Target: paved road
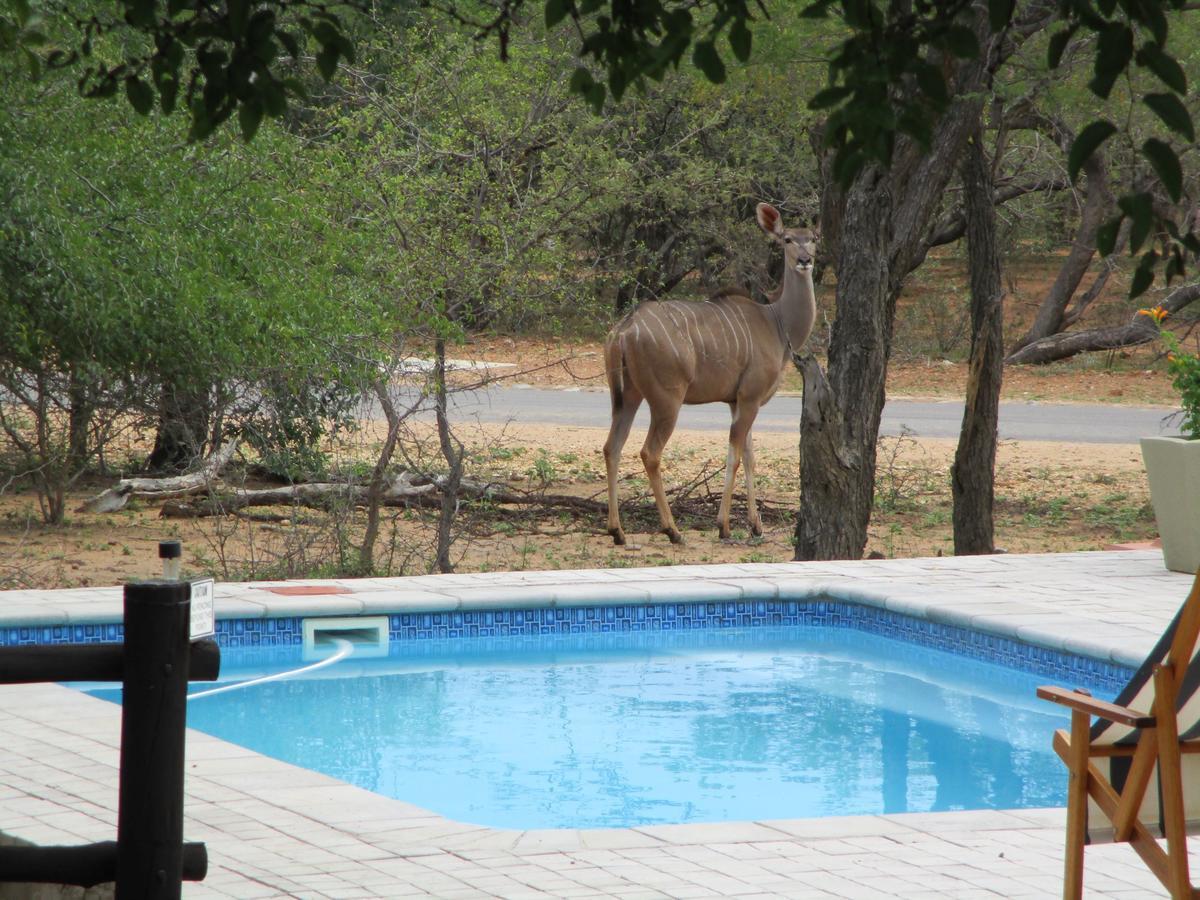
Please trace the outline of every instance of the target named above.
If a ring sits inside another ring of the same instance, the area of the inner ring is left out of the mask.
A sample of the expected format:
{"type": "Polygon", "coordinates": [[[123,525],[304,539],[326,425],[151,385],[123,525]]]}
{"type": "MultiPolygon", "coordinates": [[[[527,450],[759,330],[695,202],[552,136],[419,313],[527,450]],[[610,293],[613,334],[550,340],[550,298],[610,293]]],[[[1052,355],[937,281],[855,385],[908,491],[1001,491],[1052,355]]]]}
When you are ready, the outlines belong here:
{"type": "MultiPolygon", "coordinates": [[[[1084,443],[1136,443],[1141,436],[1178,433],[1178,418],[1172,419],[1168,409],[1096,404],[1050,404],[1038,402],[1002,403],[1000,415],[1000,439],[1084,443]]],[[[544,389],[529,387],[504,387],[485,392],[457,395],[454,399],[455,415],[494,423],[505,422],[607,427],[609,419],[609,400],[606,391],[571,389],[544,389]]],[[[886,404],[880,433],[894,437],[906,429],[915,437],[957,438],[963,412],[963,402],[894,400],[886,404]]],[[[777,396],[759,413],[755,430],[791,432],[798,428],[801,404],[799,396],[777,396]]],[[[699,430],[725,430],[729,423],[729,410],[723,403],[683,407],[677,428],[699,430]]],[[[648,412],[643,405],[635,428],[648,424],[648,412]]]]}

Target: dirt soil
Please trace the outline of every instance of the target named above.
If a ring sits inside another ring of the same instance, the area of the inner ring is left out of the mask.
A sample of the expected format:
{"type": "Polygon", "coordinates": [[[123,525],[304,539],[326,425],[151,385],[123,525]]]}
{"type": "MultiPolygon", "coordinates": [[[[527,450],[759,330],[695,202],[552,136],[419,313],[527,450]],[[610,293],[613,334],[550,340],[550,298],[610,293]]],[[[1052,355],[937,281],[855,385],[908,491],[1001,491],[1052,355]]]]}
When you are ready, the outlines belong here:
{"type": "MultiPolygon", "coordinates": [[[[791,560],[794,511],[798,489],[797,437],[766,433],[756,436],[765,533],[759,540],[748,537],[741,488],[735,498],[732,542],[717,540],[714,520],[725,453],[719,434],[679,431],[673,437],[665,455],[665,478],[686,543],[675,547],[657,532],[657,519],[636,451],[642,437],[632,434],[622,470],[623,520],[631,545],[614,548],[600,510],[462,505],[453,554],[459,571],[581,568],[791,560]]],[[[42,527],[33,493],[11,490],[0,495],[0,588],[117,584],[157,573],[156,541],[169,538],[183,539],[188,570],[233,579],[340,575],[352,564],[362,513],[326,514],[310,510],[260,510],[262,518],[160,519],[158,505],[134,501],[124,510],[106,515],[73,511],[62,528],[42,527]]],[[[1006,442],[1000,446],[996,477],[998,547],[1010,552],[1088,550],[1157,536],[1138,447],[1006,442]]],[[[880,443],[876,508],[866,550],[889,558],[952,554],[950,471],[954,442],[889,437],[880,443]]],[[[607,424],[591,427],[480,427],[460,433],[470,453],[469,475],[505,482],[515,490],[604,501],[602,446],[607,424]]],[[[1101,370],[1075,365],[1005,372],[1005,398],[1168,405],[1173,394],[1165,375],[1133,355],[1101,370]]],[[[505,367],[490,370],[498,378],[527,384],[600,386],[603,380],[598,343],[480,338],[455,352],[462,358],[521,364],[517,375],[505,367]]],[[[387,510],[375,565],[386,575],[429,571],[437,513],[428,510],[387,510]]],[[[962,363],[925,359],[892,366],[889,396],[961,397],[966,373],[962,363]]],[[[114,479],[81,484],[68,505],[72,510],[114,479]]],[[[335,461],[369,456],[374,444],[333,448],[335,461]]]]}

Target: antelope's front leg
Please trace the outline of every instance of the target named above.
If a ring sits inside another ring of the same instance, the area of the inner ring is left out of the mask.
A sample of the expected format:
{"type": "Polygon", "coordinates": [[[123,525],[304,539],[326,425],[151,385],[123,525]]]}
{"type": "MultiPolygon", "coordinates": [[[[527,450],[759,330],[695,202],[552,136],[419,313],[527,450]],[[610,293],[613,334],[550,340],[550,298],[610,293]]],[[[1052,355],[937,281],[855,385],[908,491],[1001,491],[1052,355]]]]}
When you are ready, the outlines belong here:
{"type": "MultiPolygon", "coordinates": [[[[733,420],[731,424],[723,493],[718,515],[718,532],[720,540],[729,540],[731,536],[729,520],[731,508],[733,485],[739,465],[741,464],[744,450],[747,446],[750,430],[758,410],[757,406],[745,401],[732,404],[733,420]]],[[[748,498],[751,520],[751,529],[755,535],[761,534],[761,523],[756,523],[757,511],[751,491],[748,498]]],[[[751,477],[749,468],[746,477],[751,477]]]]}
{"type": "Polygon", "coordinates": [[[746,435],[745,446],[743,456],[743,464],[747,497],[748,518],[751,535],[759,538],[763,532],[762,521],[756,498],[755,483],[755,462],[752,433],[748,431],[746,435]]]}

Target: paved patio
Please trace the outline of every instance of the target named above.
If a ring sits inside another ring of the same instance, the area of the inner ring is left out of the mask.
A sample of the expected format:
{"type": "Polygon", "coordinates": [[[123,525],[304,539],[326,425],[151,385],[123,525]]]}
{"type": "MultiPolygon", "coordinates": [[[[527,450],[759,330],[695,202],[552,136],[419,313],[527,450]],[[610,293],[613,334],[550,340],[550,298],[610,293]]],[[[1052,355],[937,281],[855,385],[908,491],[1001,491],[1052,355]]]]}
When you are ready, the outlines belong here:
{"type": "MultiPolygon", "coordinates": [[[[505,831],[464,824],[271,759],[196,732],[189,732],[185,835],[208,844],[211,871],[204,883],[185,885],[186,897],[691,898],[895,898],[1052,897],[1061,889],[1062,810],[916,814],[595,830],[505,831]]],[[[318,593],[296,596],[271,590],[298,584],[218,585],[217,615],[236,617],[358,613],[391,610],[660,601],[668,599],[736,599],[748,592],[823,593],[1134,666],[1144,656],[1186,594],[1191,579],[1164,570],[1157,550],[1081,554],[471,575],[299,583],[318,593]]],[[[0,687],[0,833],[39,844],[108,840],[115,836],[119,708],[58,685],[0,687]]],[[[120,589],[0,592],[0,625],[119,620],[120,589]]],[[[1166,896],[1127,847],[1099,846],[1087,851],[1088,897],[1120,898],[1166,896]]]]}

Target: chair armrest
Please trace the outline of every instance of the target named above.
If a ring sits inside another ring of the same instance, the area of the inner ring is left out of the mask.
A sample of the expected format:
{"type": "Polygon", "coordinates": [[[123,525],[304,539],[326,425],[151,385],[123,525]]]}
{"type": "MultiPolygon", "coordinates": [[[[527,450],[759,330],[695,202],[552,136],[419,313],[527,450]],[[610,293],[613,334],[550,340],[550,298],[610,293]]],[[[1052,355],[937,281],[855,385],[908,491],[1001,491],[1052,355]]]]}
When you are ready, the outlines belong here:
{"type": "Polygon", "coordinates": [[[1044,686],[1037,689],[1037,697],[1069,707],[1115,723],[1136,728],[1146,728],[1155,726],[1155,717],[1121,706],[1094,698],[1089,695],[1058,687],[1044,686]]]}

